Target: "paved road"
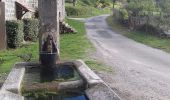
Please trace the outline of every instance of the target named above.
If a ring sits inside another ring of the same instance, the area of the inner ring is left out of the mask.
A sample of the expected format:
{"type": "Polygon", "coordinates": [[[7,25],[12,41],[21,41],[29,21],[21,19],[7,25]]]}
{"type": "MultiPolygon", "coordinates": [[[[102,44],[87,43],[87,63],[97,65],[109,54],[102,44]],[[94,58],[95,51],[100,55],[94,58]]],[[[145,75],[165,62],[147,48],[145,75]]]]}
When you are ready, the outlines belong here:
{"type": "Polygon", "coordinates": [[[113,67],[117,74],[106,77],[106,81],[108,81],[109,85],[111,85],[114,90],[119,94],[122,99],[129,100],[170,100],[170,54],[164,52],[160,50],[152,48],[142,44],[138,43],[119,34],[118,34],[110,29],[108,25],[106,24],[105,19],[108,16],[106,15],[103,16],[99,16],[87,19],[85,22],[86,24],[87,34],[90,39],[97,49],[98,53],[98,57],[102,59],[107,63],[113,67]]]}

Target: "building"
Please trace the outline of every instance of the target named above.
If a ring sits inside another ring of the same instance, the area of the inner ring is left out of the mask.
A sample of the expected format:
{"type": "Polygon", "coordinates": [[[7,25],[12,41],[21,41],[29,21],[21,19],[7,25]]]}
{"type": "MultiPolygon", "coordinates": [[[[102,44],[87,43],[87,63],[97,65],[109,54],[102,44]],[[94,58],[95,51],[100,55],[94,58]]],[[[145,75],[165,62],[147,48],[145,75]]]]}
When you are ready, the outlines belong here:
{"type": "Polygon", "coordinates": [[[6,28],[5,21],[8,20],[19,20],[23,18],[29,18],[33,15],[32,14],[35,10],[27,4],[26,0],[0,0],[0,50],[1,50],[5,49],[7,44],[6,35],[6,28]]]}
{"type": "Polygon", "coordinates": [[[59,0],[59,20],[62,21],[64,20],[65,16],[65,0],[59,0]]]}
{"type": "Polygon", "coordinates": [[[37,7],[38,9],[38,0],[26,0],[26,1],[29,5],[31,7],[36,9],[37,7]]]}
{"type": "Polygon", "coordinates": [[[27,2],[29,0],[1,0],[0,2],[4,2],[5,6],[5,20],[12,20],[21,19],[25,17],[32,17],[30,16],[23,16],[26,14],[30,12],[34,12],[34,9],[32,7],[31,8],[27,2]]]}

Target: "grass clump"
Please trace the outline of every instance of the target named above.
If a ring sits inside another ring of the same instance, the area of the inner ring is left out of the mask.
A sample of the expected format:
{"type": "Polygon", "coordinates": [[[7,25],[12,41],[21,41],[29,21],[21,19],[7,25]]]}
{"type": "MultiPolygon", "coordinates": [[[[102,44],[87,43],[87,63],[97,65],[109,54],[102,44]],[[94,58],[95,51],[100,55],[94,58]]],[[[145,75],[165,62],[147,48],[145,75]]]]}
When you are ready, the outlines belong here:
{"type": "Polygon", "coordinates": [[[112,73],[113,71],[111,67],[103,63],[96,60],[90,59],[91,60],[86,60],[85,63],[93,70],[97,71],[101,71],[105,72],[112,73]]]}

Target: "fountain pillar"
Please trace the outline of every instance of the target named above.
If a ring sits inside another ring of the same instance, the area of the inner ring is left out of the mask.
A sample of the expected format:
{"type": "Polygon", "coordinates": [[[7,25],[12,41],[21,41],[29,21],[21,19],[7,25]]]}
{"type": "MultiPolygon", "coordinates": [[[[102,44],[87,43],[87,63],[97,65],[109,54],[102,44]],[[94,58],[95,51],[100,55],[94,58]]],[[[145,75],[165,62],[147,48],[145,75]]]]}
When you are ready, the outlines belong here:
{"type": "Polygon", "coordinates": [[[40,60],[41,64],[49,67],[50,66],[56,63],[59,59],[59,16],[58,1],[60,0],[38,0],[39,16],[40,23],[39,36],[39,44],[40,60]]]}

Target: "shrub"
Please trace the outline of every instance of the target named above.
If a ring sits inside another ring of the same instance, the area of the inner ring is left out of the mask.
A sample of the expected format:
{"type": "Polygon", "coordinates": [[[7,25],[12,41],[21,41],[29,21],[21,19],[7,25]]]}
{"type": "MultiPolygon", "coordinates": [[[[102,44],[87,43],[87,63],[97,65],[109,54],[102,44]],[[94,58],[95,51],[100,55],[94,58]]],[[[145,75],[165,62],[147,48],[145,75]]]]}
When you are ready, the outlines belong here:
{"type": "Polygon", "coordinates": [[[150,33],[148,34],[156,35],[160,35],[158,34],[162,31],[156,27],[154,27],[154,26],[149,24],[147,25],[148,24],[144,24],[140,26],[139,25],[137,29],[140,31],[150,33]]]}
{"type": "Polygon", "coordinates": [[[7,44],[9,48],[15,48],[21,46],[21,44],[23,41],[23,22],[21,21],[14,20],[12,21],[6,21],[6,26],[7,40],[7,44]]]}
{"type": "Polygon", "coordinates": [[[23,19],[24,25],[24,40],[27,41],[33,41],[33,42],[37,40],[38,32],[38,26],[39,24],[37,19],[23,19]]]}
{"type": "Polygon", "coordinates": [[[83,7],[73,6],[75,7],[71,6],[66,6],[67,17],[68,16],[75,16],[88,15],[88,8],[87,7],[83,7]]]}

